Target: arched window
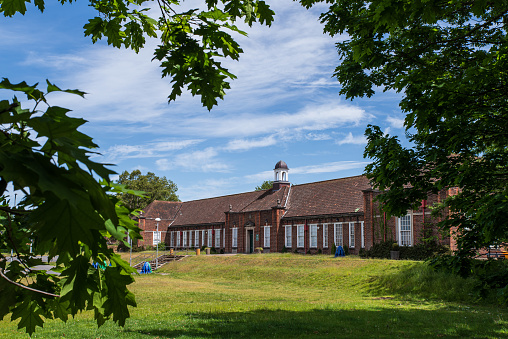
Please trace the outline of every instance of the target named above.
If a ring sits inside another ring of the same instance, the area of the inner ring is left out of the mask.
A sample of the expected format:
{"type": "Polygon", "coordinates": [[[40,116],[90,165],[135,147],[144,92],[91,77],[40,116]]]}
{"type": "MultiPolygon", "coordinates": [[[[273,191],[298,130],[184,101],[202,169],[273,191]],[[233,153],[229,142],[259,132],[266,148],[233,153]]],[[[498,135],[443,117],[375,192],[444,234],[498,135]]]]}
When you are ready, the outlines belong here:
{"type": "Polygon", "coordinates": [[[286,174],[284,171],[282,174],[282,181],[286,181],[287,179],[286,178],[286,174]]]}

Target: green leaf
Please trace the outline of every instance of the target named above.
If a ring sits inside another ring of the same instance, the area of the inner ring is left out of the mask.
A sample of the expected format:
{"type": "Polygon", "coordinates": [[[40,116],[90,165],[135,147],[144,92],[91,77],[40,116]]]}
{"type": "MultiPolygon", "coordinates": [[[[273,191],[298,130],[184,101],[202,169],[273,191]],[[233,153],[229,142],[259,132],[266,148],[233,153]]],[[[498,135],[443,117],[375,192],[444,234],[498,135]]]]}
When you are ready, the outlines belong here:
{"type": "Polygon", "coordinates": [[[4,16],[12,17],[16,12],[18,12],[24,15],[26,11],[26,5],[24,0],[2,0],[2,2],[0,2],[1,10],[2,11],[4,12],[4,16]]]}
{"type": "Polygon", "coordinates": [[[30,295],[26,294],[23,299],[23,301],[14,308],[11,317],[11,321],[21,318],[18,324],[18,329],[25,328],[26,332],[30,335],[35,332],[35,328],[38,326],[43,328],[44,322],[41,316],[43,312],[37,301],[32,299],[30,295]]]}
{"type": "Polygon", "coordinates": [[[136,306],[135,297],[126,287],[126,286],[134,281],[131,275],[122,274],[120,267],[107,267],[104,273],[106,277],[107,291],[108,300],[104,303],[105,315],[113,314],[113,320],[123,327],[126,319],[130,316],[128,306],[136,306]]]}

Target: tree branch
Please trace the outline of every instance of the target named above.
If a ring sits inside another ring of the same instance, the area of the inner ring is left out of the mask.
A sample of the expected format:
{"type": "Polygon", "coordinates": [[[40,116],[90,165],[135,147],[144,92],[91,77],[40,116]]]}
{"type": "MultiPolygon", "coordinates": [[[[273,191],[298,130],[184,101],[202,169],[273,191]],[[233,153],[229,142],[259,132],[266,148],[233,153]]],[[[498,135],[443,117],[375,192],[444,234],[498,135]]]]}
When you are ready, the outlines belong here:
{"type": "Polygon", "coordinates": [[[25,289],[35,292],[53,297],[60,297],[60,295],[58,295],[43,291],[32,288],[16,282],[9,279],[3,272],[1,268],[0,269],[0,276],[10,283],[22,288],[25,289]]]}

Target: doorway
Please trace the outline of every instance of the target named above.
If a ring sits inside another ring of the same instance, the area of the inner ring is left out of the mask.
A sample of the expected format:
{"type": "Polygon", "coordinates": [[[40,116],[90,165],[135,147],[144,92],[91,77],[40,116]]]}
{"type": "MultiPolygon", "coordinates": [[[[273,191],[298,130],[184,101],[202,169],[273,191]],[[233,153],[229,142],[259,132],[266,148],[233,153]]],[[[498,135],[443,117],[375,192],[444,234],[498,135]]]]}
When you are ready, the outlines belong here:
{"type": "Polygon", "coordinates": [[[252,230],[247,230],[247,253],[253,253],[254,251],[254,230],[250,229],[252,230]]]}

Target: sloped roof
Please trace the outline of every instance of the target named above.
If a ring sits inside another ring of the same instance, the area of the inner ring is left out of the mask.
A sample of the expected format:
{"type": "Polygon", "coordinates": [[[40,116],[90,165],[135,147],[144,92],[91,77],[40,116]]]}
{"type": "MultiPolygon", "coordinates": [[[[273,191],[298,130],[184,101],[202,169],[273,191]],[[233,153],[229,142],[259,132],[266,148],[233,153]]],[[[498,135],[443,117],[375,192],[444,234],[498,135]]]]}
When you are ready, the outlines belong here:
{"type": "Polygon", "coordinates": [[[287,212],[284,216],[285,218],[309,216],[339,214],[357,212],[364,212],[363,190],[371,188],[369,181],[364,175],[357,176],[292,186],[290,196],[287,207],[287,212]]]}
{"type": "Polygon", "coordinates": [[[173,220],[183,203],[182,202],[166,201],[158,201],[156,200],[149,204],[140,215],[140,218],[160,218],[163,220],[173,220]]]}
{"type": "Polygon", "coordinates": [[[264,191],[254,191],[245,193],[199,200],[185,202],[178,213],[174,226],[203,224],[214,223],[221,223],[225,222],[225,212],[229,211],[229,205],[232,205],[232,212],[238,212],[243,210],[248,205],[263,195],[264,191]]]}
{"type": "Polygon", "coordinates": [[[276,191],[271,190],[256,191],[185,202],[173,202],[155,201],[147,206],[142,217],[151,218],[158,218],[175,221],[171,225],[176,226],[225,223],[225,212],[229,211],[230,204],[233,212],[246,212],[268,210],[278,205],[276,201],[280,200],[280,206],[286,207],[285,218],[351,213],[364,211],[363,198],[363,190],[371,188],[369,181],[364,175],[345,178],[284,187],[276,191]]]}
{"type": "Polygon", "coordinates": [[[277,201],[279,200],[281,206],[285,206],[288,195],[289,190],[289,186],[283,187],[277,191],[273,191],[272,189],[261,191],[263,194],[260,195],[241,210],[241,212],[247,212],[265,210],[269,210],[273,207],[277,206],[277,201]]]}

